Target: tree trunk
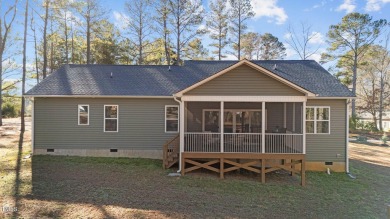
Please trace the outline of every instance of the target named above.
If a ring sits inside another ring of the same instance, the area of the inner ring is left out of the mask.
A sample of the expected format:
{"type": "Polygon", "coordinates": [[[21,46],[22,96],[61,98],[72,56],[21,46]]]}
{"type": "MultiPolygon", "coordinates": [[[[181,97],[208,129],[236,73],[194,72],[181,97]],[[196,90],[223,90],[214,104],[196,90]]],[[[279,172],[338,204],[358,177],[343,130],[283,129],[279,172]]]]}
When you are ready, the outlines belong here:
{"type": "MultiPolygon", "coordinates": [[[[357,74],[357,61],[358,55],[356,50],[354,53],[354,58],[353,71],[352,90],[353,95],[356,96],[356,90],[357,74]]],[[[352,99],[352,116],[356,116],[356,104],[355,99],[352,99]]]]}
{"type": "Polygon", "coordinates": [[[67,12],[65,12],[65,29],[64,27],[65,31],[64,29],[65,33],[64,32],[65,36],[65,50],[66,60],[66,64],[69,64],[69,56],[68,41],[68,34],[67,19],[67,12]]]}
{"type": "Polygon", "coordinates": [[[222,38],[222,31],[220,26],[219,28],[219,38],[218,53],[218,59],[220,62],[221,58],[221,53],[222,41],[221,36],[222,38]]]}
{"type": "Polygon", "coordinates": [[[90,24],[90,20],[91,19],[87,18],[87,64],[90,64],[90,27],[91,29],[90,24]]]}
{"type": "Polygon", "coordinates": [[[380,82],[380,89],[379,110],[379,130],[382,131],[383,131],[383,123],[382,125],[383,117],[383,101],[384,85],[384,80],[383,75],[381,75],[380,82]]]}
{"type": "MultiPolygon", "coordinates": [[[[27,30],[28,12],[28,0],[26,1],[25,18],[24,31],[23,50],[23,66],[22,85],[21,110],[21,132],[22,134],[25,130],[25,117],[24,119],[25,111],[25,100],[23,94],[24,96],[25,90],[26,72],[26,52],[27,34],[27,30]]],[[[22,145],[21,142],[20,145],[22,145]]]]}
{"type": "Polygon", "coordinates": [[[71,61],[73,65],[75,63],[74,54],[74,35],[73,28],[73,24],[71,24],[71,30],[72,34],[71,43],[71,55],[72,53],[71,57],[71,61]]]}
{"type": "Polygon", "coordinates": [[[50,0],[46,0],[45,3],[45,14],[44,25],[43,42],[43,79],[46,78],[47,74],[47,28],[49,12],[49,6],[50,0]]]}
{"type": "MultiPolygon", "coordinates": [[[[3,58],[3,54],[1,50],[0,53],[0,126],[2,126],[3,125],[2,120],[2,73],[3,75],[2,69],[3,65],[2,67],[2,61],[1,61],[3,58]]],[[[1,40],[1,36],[0,39],[1,40]]],[[[0,41],[1,42],[3,41],[0,41]]]]}
{"type": "Polygon", "coordinates": [[[35,55],[35,63],[36,73],[37,85],[39,82],[39,74],[38,61],[37,46],[37,42],[35,28],[33,30],[34,43],[35,55]]]}
{"type": "Polygon", "coordinates": [[[163,22],[164,28],[163,26],[164,30],[164,46],[166,58],[167,64],[170,65],[171,63],[170,58],[170,54],[168,46],[168,40],[167,19],[167,14],[165,14],[163,20],[164,18],[163,22]]]}

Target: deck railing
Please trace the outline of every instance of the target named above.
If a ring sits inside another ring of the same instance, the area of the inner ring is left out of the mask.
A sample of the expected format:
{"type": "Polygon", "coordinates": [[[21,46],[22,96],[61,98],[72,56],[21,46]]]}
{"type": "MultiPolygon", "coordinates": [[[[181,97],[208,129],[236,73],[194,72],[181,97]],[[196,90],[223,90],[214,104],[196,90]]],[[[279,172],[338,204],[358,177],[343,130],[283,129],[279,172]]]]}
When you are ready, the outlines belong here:
{"type": "Polygon", "coordinates": [[[303,134],[281,133],[266,133],[265,136],[265,153],[288,153],[299,154],[303,152],[303,134]]]}
{"type": "Polygon", "coordinates": [[[196,132],[191,133],[187,132],[185,134],[184,151],[189,152],[220,152],[220,133],[194,133],[196,132]]]}
{"type": "MultiPolygon", "coordinates": [[[[262,143],[262,139],[263,137],[261,133],[223,133],[223,152],[232,153],[262,153],[263,148],[262,143]]],[[[265,133],[264,148],[265,153],[286,153],[301,154],[303,151],[303,134],[283,133],[265,133]]],[[[184,152],[221,152],[221,133],[208,133],[186,132],[184,135],[184,152]]]]}
{"type": "Polygon", "coordinates": [[[224,152],[240,152],[257,153],[261,153],[262,149],[261,147],[262,141],[262,137],[261,133],[225,133],[224,136],[224,152]]]}

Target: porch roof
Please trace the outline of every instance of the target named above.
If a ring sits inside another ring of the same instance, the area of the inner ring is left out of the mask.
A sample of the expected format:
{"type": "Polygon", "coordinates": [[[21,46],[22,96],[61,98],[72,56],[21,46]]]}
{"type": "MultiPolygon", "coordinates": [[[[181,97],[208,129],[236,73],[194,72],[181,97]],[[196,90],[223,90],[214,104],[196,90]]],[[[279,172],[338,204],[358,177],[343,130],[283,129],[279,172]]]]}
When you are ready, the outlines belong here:
{"type": "MultiPolygon", "coordinates": [[[[65,65],[27,92],[25,96],[112,96],[135,97],[168,97],[193,85],[237,63],[239,61],[185,61],[184,66],[173,66],[169,67],[165,65],[94,65],[65,65]]],[[[288,81],[295,85],[313,93],[320,97],[353,97],[352,93],[334,77],[315,61],[311,60],[263,60],[259,61],[249,61],[288,81]]]]}

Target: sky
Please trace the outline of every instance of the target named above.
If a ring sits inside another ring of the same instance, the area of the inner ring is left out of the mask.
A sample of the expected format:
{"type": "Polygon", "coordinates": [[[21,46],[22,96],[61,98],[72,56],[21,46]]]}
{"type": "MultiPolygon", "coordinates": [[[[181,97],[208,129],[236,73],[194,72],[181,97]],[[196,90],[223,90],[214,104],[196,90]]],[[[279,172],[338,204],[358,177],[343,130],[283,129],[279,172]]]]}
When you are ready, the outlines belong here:
{"type": "MultiPolygon", "coordinates": [[[[285,41],[288,36],[287,31],[288,27],[291,26],[298,30],[302,22],[312,26],[311,30],[316,36],[312,43],[311,48],[319,48],[318,53],[325,51],[328,46],[326,43],[326,34],[330,25],[336,24],[340,22],[343,16],[352,12],[367,13],[372,16],[374,20],[381,19],[386,19],[390,22],[390,0],[251,0],[255,15],[248,23],[248,31],[263,33],[268,32],[279,38],[279,40],[283,42],[287,48],[287,57],[284,59],[300,59],[293,50],[286,45],[285,41]]],[[[114,2],[108,1],[103,1],[107,8],[111,8],[111,19],[116,25],[120,26],[126,13],[123,6],[123,0],[118,0],[114,2]]],[[[206,12],[208,9],[209,0],[203,0],[202,2],[206,12]]],[[[316,54],[310,58],[319,61],[321,54],[316,54]]],[[[234,55],[227,58],[230,59],[235,59],[234,55]]]]}
{"type": "MultiPolygon", "coordinates": [[[[320,53],[325,51],[328,46],[326,43],[326,34],[330,25],[339,23],[344,15],[351,12],[368,13],[374,20],[381,19],[386,19],[390,22],[390,0],[295,0],[251,0],[255,16],[248,21],[248,31],[258,32],[262,34],[268,32],[279,38],[280,41],[284,43],[287,48],[287,55],[284,59],[300,59],[297,55],[285,42],[288,36],[287,30],[290,25],[294,27],[298,30],[299,26],[302,22],[312,26],[311,30],[316,36],[311,43],[311,48],[319,48],[318,53],[310,58],[318,61],[320,57],[320,53]]],[[[124,5],[126,0],[101,0],[101,3],[104,8],[109,10],[108,16],[111,22],[115,24],[118,28],[123,28],[123,18],[126,14],[124,5]]],[[[16,28],[19,36],[22,36],[23,7],[25,1],[21,0],[18,15],[18,24],[16,28]]],[[[34,55],[32,38],[28,43],[27,59],[28,65],[32,66],[34,55]]],[[[206,11],[208,11],[209,0],[203,0],[202,3],[206,11]]],[[[210,41],[206,35],[203,42],[207,46],[210,41]]],[[[23,62],[21,56],[14,58],[19,63],[23,62]]],[[[236,59],[232,55],[227,59],[236,59]]],[[[19,76],[15,75],[10,80],[19,76]]],[[[3,1],[7,5],[7,0],[3,1]]]]}

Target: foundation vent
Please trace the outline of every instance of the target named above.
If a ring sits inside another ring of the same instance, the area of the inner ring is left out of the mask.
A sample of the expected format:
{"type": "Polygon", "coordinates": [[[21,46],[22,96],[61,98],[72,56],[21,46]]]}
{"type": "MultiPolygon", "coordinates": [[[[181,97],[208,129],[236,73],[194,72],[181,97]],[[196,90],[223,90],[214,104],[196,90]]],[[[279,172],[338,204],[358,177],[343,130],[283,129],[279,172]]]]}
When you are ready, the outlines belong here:
{"type": "Polygon", "coordinates": [[[328,165],[333,165],[333,162],[325,162],[325,165],[330,166],[328,165]]]}
{"type": "Polygon", "coordinates": [[[118,152],[118,149],[110,149],[110,152],[118,152]]]}
{"type": "Polygon", "coordinates": [[[54,152],[54,149],[47,149],[47,152],[54,152]]]}

